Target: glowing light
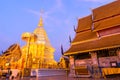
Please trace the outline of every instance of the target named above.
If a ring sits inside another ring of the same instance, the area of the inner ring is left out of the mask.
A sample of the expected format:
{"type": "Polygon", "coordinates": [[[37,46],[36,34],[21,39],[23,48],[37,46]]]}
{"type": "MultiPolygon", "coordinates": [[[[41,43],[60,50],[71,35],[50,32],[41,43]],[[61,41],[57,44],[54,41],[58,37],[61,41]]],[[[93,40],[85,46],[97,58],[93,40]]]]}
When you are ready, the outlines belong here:
{"type": "Polygon", "coordinates": [[[5,66],[9,66],[10,64],[11,63],[6,63],[5,66]]]}

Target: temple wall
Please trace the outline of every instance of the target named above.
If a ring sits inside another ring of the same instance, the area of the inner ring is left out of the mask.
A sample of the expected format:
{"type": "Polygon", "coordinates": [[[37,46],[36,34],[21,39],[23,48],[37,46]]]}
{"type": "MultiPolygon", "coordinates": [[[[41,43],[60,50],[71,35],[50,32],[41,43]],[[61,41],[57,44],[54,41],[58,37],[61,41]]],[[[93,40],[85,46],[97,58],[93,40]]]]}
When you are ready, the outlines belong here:
{"type": "Polygon", "coordinates": [[[83,59],[81,60],[75,60],[75,66],[86,66],[88,64],[86,63],[91,63],[92,62],[91,59],[83,59]]]}
{"type": "MultiPolygon", "coordinates": [[[[97,64],[101,67],[111,67],[110,62],[118,62],[118,56],[113,56],[109,57],[103,57],[99,58],[98,62],[99,60],[99,64],[97,64]]],[[[80,60],[75,60],[75,65],[74,66],[85,66],[89,63],[92,65],[91,62],[92,64],[92,59],[84,59],[80,60]]],[[[71,67],[72,67],[73,68],[75,67],[73,67],[72,66],[74,65],[72,63],[71,67]]]]}
{"type": "Polygon", "coordinates": [[[117,56],[114,56],[110,57],[105,57],[99,58],[99,66],[102,67],[111,67],[111,62],[118,62],[118,57],[117,56]]]}

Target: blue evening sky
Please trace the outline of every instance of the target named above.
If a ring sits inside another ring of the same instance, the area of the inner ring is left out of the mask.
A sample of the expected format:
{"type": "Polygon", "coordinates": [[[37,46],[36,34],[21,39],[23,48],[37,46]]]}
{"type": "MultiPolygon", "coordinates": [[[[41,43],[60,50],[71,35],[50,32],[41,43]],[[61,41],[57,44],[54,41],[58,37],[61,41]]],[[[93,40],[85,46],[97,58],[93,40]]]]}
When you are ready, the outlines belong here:
{"type": "Polygon", "coordinates": [[[48,35],[50,41],[53,47],[56,49],[55,54],[55,60],[59,61],[59,59],[61,55],[61,43],[63,46],[65,52],[70,46],[69,39],[69,34],[73,40],[75,33],[73,28],[74,24],[77,28],[77,24],[78,18],[80,18],[88,15],[91,14],[91,9],[98,7],[113,1],[114,0],[1,0],[0,3],[0,54],[2,50],[4,51],[11,45],[15,43],[19,43],[22,47],[25,43],[25,42],[21,40],[21,34],[25,32],[33,32],[36,27],[37,27],[40,17],[40,10],[43,10],[43,13],[44,27],[48,35]]]}

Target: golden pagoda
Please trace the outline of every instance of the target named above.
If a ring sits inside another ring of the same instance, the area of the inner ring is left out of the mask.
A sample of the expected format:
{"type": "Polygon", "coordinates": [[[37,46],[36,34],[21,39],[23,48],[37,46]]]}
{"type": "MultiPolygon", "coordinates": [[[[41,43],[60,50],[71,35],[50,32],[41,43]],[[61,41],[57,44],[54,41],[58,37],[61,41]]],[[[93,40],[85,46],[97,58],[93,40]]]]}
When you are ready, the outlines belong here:
{"type": "Polygon", "coordinates": [[[33,32],[33,33],[26,32],[22,34],[22,40],[26,41],[26,44],[22,47],[21,51],[22,49],[22,54],[21,58],[22,68],[31,68],[35,69],[42,68],[55,68],[57,67],[57,63],[54,59],[54,52],[55,50],[51,45],[47,35],[46,31],[44,30],[42,17],[40,17],[40,19],[39,23],[37,27],[33,32]]]}

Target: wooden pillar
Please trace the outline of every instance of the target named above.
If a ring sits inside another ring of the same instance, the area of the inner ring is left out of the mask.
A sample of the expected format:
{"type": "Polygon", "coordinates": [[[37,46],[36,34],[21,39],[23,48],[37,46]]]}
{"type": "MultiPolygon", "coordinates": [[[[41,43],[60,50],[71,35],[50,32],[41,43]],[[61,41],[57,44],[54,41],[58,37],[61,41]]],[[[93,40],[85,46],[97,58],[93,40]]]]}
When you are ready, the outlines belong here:
{"type": "Polygon", "coordinates": [[[75,62],[74,64],[75,60],[74,62],[74,56],[69,56],[70,65],[69,63],[70,67],[70,72],[69,76],[71,77],[75,77],[75,62]]]}
{"type": "Polygon", "coordinates": [[[93,72],[92,77],[96,78],[100,78],[101,75],[98,63],[97,54],[96,52],[90,52],[91,56],[92,64],[91,66],[93,66],[93,72]]]}
{"type": "Polygon", "coordinates": [[[93,66],[98,66],[97,53],[95,52],[90,52],[92,63],[93,66]]]}
{"type": "Polygon", "coordinates": [[[119,49],[116,51],[117,53],[118,58],[120,58],[120,49],[119,49]]]}
{"type": "Polygon", "coordinates": [[[116,52],[118,57],[118,63],[120,63],[120,50],[119,48],[116,52]]]}

